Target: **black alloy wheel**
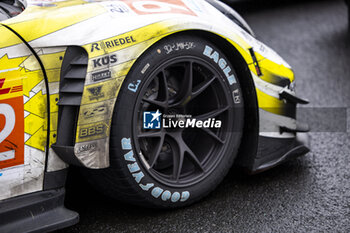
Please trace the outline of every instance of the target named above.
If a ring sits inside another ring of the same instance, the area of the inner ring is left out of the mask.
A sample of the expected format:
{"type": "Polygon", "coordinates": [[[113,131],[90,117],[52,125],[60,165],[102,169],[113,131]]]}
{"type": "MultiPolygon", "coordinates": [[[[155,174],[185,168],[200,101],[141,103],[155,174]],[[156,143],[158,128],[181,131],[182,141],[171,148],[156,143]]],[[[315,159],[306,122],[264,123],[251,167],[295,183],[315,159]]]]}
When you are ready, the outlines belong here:
{"type": "Polygon", "coordinates": [[[164,62],[150,75],[147,82],[143,86],[138,97],[134,114],[134,139],[136,150],[143,156],[141,160],[151,175],[161,183],[174,187],[183,187],[197,183],[206,177],[214,169],[223,156],[222,150],[227,146],[226,142],[232,133],[226,130],[232,128],[232,121],[233,109],[230,103],[231,96],[225,90],[225,85],[218,72],[213,65],[203,59],[192,56],[180,56],[164,62]],[[162,128],[158,130],[143,130],[143,112],[158,111],[166,115],[181,115],[190,116],[194,119],[201,120],[219,120],[223,123],[220,128],[215,130],[204,128],[162,128]]]}

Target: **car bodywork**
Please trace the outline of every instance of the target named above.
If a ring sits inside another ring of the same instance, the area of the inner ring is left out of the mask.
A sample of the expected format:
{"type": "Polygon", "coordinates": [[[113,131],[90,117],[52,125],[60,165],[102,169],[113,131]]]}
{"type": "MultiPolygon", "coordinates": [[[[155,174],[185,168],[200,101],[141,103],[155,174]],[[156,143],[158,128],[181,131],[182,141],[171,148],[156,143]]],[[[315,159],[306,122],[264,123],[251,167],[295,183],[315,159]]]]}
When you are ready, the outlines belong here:
{"type": "MultiPolygon", "coordinates": [[[[296,123],[296,104],[308,102],[296,97],[294,90],[294,75],[290,66],[270,48],[265,45],[218,10],[215,1],[175,0],[132,1],[128,0],[112,1],[72,0],[70,1],[26,1],[27,7],[21,15],[0,22],[0,113],[1,118],[0,147],[0,201],[38,192],[50,192],[54,189],[63,187],[66,169],[71,164],[96,169],[109,167],[109,139],[111,120],[114,107],[121,85],[127,85],[131,92],[136,91],[140,83],[124,83],[127,74],[137,59],[151,46],[163,38],[178,33],[197,33],[210,39],[227,51],[227,55],[245,77],[242,81],[246,106],[245,131],[239,157],[236,162],[252,173],[258,172],[274,166],[287,159],[306,153],[308,150],[297,132],[307,131],[307,127],[296,123]]],[[[65,218],[67,224],[76,222],[77,216],[68,211],[61,215],[71,217],[65,218]]],[[[170,44],[168,49],[172,50],[189,45],[183,44],[170,44]]],[[[210,57],[216,62],[220,62],[219,57],[213,52],[210,57]]],[[[0,216],[6,216],[6,211],[0,210],[0,216]]],[[[51,230],[59,225],[53,224],[51,230]]],[[[63,208],[61,201],[58,208],[63,208]]]]}

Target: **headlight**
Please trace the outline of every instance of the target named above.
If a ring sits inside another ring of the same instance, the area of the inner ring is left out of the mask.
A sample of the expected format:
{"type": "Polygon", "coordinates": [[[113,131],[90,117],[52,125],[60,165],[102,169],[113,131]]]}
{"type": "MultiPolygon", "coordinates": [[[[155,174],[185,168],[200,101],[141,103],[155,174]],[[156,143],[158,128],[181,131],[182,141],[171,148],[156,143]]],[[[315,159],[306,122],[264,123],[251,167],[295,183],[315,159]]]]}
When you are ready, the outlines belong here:
{"type": "Polygon", "coordinates": [[[255,37],[255,34],[254,33],[248,24],[242,17],[241,15],[240,15],[234,10],[229,6],[222,2],[217,0],[206,0],[206,1],[217,9],[227,17],[247,32],[254,37],[255,37]]]}

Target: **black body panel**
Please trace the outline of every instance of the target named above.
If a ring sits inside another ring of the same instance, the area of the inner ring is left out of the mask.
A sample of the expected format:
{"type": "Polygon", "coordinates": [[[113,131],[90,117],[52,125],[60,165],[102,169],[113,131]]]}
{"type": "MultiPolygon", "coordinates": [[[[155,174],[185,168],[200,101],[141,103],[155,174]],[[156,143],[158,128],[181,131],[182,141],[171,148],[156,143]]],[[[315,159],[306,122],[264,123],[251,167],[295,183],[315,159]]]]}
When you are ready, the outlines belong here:
{"type": "Polygon", "coordinates": [[[62,160],[69,164],[79,166],[83,166],[74,154],[75,134],[76,136],[77,121],[86,77],[88,64],[88,54],[83,48],[76,46],[70,46],[66,51],[63,61],[61,71],[60,92],[60,96],[58,104],[59,106],[59,116],[57,138],[56,143],[52,145],[53,150],[59,155],[62,160]]]}
{"type": "Polygon", "coordinates": [[[297,133],[295,138],[275,138],[271,137],[259,136],[258,141],[258,146],[257,153],[253,155],[249,156],[243,157],[238,161],[238,165],[244,168],[248,173],[253,174],[257,173],[262,172],[278,165],[288,160],[296,158],[309,152],[308,146],[309,142],[308,133],[297,133]]]}
{"type": "Polygon", "coordinates": [[[79,217],[78,213],[69,210],[64,207],[64,198],[65,192],[64,187],[60,189],[43,191],[8,199],[0,202],[0,232],[5,233],[14,232],[18,233],[25,232],[47,232],[70,226],[77,223],[79,221],[79,217]]]}

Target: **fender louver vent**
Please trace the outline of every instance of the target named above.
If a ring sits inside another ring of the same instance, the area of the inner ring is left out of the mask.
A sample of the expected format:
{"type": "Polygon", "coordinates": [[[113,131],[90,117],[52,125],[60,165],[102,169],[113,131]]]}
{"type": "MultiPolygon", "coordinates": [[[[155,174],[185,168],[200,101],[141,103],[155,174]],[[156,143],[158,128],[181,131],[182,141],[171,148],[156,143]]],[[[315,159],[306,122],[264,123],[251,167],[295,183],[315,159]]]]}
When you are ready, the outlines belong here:
{"type": "Polygon", "coordinates": [[[85,50],[79,47],[69,47],[66,52],[63,62],[61,72],[60,95],[60,99],[57,105],[76,106],[80,106],[82,94],[83,92],[88,63],[88,56],[85,50]]]}
{"type": "Polygon", "coordinates": [[[63,61],[61,71],[61,79],[60,84],[59,99],[58,103],[59,107],[59,111],[57,135],[57,139],[56,144],[52,145],[52,147],[57,154],[66,162],[70,164],[81,166],[80,161],[74,156],[74,148],[78,116],[87,72],[88,62],[88,54],[83,48],[75,46],[67,48],[63,61]]]}

